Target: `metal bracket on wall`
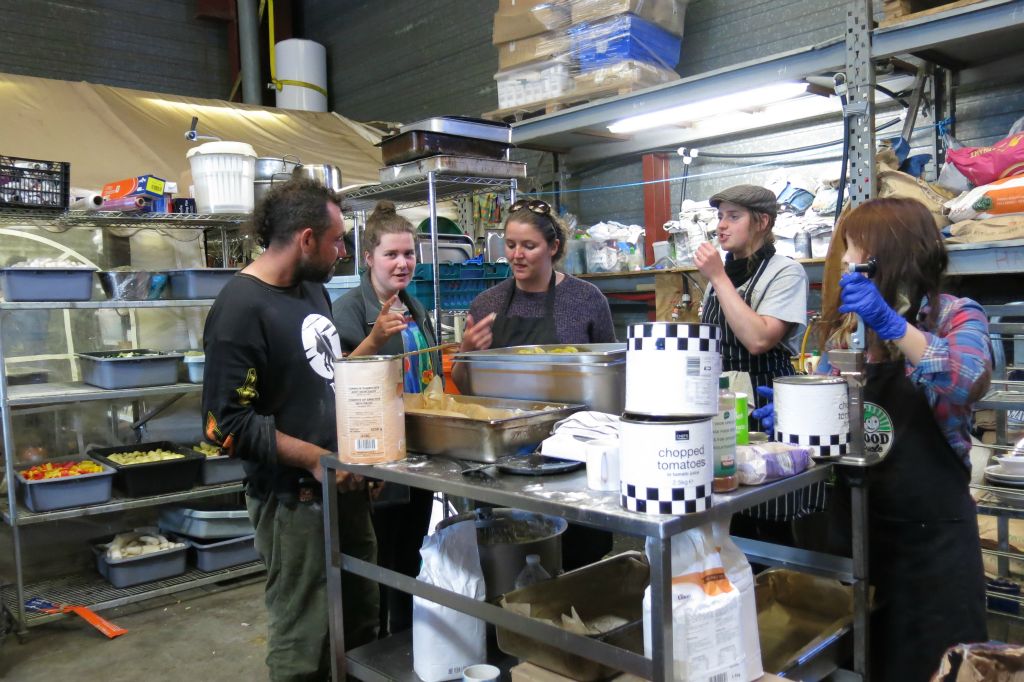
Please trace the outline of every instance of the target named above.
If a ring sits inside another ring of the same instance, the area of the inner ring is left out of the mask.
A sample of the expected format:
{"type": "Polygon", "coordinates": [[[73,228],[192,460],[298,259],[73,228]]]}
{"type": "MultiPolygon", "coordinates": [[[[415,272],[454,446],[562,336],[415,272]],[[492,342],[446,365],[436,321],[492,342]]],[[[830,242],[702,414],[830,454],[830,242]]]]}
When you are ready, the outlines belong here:
{"type": "Polygon", "coordinates": [[[872,197],[876,186],[874,112],[874,96],[875,74],[872,58],[872,44],[871,33],[873,25],[871,0],[854,0],[847,3],[846,34],[846,50],[847,100],[850,113],[845,116],[845,124],[848,129],[849,184],[847,190],[850,205],[854,207],[872,197]]]}

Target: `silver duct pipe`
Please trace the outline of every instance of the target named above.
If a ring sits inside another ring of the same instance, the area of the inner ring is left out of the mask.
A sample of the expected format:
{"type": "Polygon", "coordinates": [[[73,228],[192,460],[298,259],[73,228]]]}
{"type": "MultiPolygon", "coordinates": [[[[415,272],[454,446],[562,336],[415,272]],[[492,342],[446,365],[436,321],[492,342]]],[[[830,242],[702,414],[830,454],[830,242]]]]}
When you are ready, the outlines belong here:
{"type": "Polygon", "coordinates": [[[258,30],[259,26],[257,0],[237,0],[237,8],[243,100],[244,104],[262,104],[261,71],[258,30]]]}

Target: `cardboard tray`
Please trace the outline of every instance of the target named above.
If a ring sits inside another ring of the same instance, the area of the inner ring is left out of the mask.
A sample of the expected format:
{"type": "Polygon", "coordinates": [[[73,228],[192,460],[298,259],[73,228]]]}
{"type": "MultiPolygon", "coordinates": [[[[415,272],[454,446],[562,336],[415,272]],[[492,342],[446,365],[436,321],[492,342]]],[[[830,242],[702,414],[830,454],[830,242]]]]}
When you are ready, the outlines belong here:
{"type": "MultiPolygon", "coordinates": [[[[601,615],[616,615],[628,620],[628,624],[596,637],[602,641],[643,654],[642,602],[644,592],[649,582],[649,567],[642,553],[633,551],[621,554],[534,585],[505,594],[500,600],[501,606],[526,603],[533,605],[532,615],[539,618],[557,619],[573,607],[585,621],[601,615]]],[[[615,670],[560,649],[553,645],[531,639],[514,632],[497,627],[497,643],[502,652],[547,669],[586,682],[607,678],[615,674],[615,670]]]]}
{"type": "Polygon", "coordinates": [[[190,489],[196,481],[204,456],[190,449],[183,448],[171,442],[163,441],[116,447],[97,448],[90,451],[89,455],[101,463],[112,468],[117,472],[114,481],[115,487],[132,497],[144,497],[190,489]],[[154,450],[153,449],[169,450],[183,454],[185,458],[157,462],[129,465],[119,464],[108,459],[109,455],[126,452],[154,450]]]}

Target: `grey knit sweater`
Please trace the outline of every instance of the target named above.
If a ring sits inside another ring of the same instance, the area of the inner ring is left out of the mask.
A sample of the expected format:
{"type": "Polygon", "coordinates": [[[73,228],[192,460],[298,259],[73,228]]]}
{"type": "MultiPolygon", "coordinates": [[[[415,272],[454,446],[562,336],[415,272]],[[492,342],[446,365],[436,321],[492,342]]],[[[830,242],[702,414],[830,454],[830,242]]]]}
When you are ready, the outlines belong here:
{"type": "MultiPolygon", "coordinates": [[[[554,313],[558,343],[567,344],[609,343],[616,341],[610,309],[607,300],[600,290],[590,283],[566,274],[563,281],[556,286],[554,313]]],[[[509,294],[510,289],[515,283],[511,278],[477,295],[471,305],[470,312],[474,320],[482,319],[492,312],[501,313],[509,294]]],[[[509,314],[513,316],[539,318],[544,316],[546,292],[532,293],[517,291],[509,314]]]]}

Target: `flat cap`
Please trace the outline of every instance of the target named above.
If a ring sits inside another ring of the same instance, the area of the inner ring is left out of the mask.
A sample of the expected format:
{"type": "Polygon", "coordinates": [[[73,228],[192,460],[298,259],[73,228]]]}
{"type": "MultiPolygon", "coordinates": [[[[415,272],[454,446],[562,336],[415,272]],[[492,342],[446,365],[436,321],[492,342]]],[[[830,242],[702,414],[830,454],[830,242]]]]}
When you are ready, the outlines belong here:
{"type": "Polygon", "coordinates": [[[730,187],[717,193],[710,198],[709,202],[712,207],[718,207],[720,203],[724,201],[739,205],[749,209],[774,216],[778,213],[777,199],[774,193],[766,188],[755,185],[743,184],[730,187]]]}

